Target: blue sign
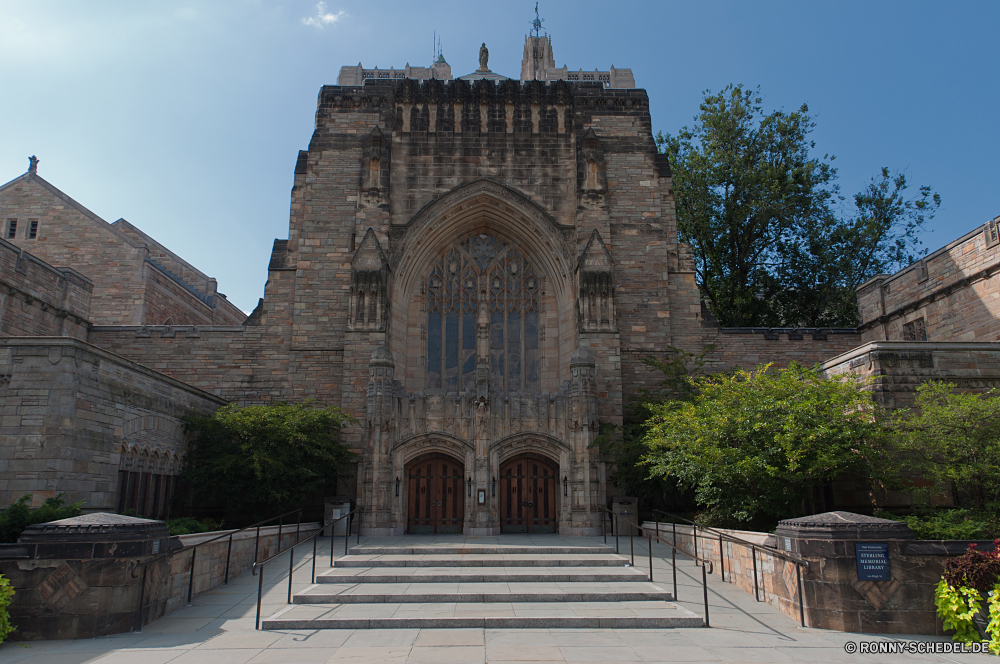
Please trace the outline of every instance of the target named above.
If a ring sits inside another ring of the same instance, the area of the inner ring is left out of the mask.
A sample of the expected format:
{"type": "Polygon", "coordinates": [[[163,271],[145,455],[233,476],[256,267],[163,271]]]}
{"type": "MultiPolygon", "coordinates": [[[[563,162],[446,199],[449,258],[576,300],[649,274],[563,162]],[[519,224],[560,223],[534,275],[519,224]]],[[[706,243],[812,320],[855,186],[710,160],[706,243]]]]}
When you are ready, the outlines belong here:
{"type": "Polygon", "coordinates": [[[887,543],[857,542],[855,546],[858,580],[863,581],[890,581],[890,569],[887,543]]]}

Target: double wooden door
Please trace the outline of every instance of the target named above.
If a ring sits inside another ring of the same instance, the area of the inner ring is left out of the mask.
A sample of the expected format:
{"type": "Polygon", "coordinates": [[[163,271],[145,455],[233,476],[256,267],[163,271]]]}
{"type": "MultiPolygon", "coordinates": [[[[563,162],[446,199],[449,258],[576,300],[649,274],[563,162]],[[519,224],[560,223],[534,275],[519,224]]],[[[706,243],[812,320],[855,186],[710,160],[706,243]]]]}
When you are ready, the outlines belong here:
{"type": "Polygon", "coordinates": [[[521,458],[512,460],[502,465],[500,471],[500,524],[502,533],[555,533],[557,528],[557,512],[556,505],[558,481],[556,467],[548,462],[533,458],[521,458]]]}
{"type": "Polygon", "coordinates": [[[464,466],[448,456],[434,456],[415,463],[410,467],[408,474],[408,523],[407,532],[412,533],[462,533],[464,520],[464,466]]]}

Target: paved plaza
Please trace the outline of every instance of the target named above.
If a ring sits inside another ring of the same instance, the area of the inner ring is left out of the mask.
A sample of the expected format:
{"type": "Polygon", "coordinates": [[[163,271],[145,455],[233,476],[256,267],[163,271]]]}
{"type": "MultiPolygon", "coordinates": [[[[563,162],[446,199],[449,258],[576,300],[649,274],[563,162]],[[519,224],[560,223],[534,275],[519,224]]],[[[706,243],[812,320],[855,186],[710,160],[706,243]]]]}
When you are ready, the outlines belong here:
{"type": "MultiPolygon", "coordinates": [[[[102,664],[307,664],[333,662],[664,662],[988,662],[997,660],[986,655],[925,654],[879,655],[846,653],[844,644],[891,640],[883,636],[851,634],[799,627],[797,622],[715,575],[708,576],[710,628],[627,629],[503,628],[412,629],[254,630],[258,579],[247,572],[223,586],[194,599],[194,603],[144,627],[142,632],[79,641],[13,642],[0,646],[0,664],[81,664],[98,661],[102,664]]],[[[287,553],[266,566],[262,620],[287,609],[289,559],[287,553]]],[[[703,617],[704,613],[701,572],[688,557],[678,557],[678,606],[703,617]]],[[[293,593],[311,591],[312,545],[296,549],[293,593]]],[[[669,548],[654,544],[653,583],[666,591],[672,591],[669,548]]],[[[648,572],[648,551],[644,540],[635,539],[635,566],[648,572]]],[[[330,571],[329,540],[320,543],[316,574],[330,571]]],[[[499,538],[460,538],[468,545],[492,545],[514,543],[510,535],[499,538]]],[[[512,536],[520,540],[550,544],[564,541],[557,536],[512,536]]],[[[361,540],[374,547],[384,542],[398,546],[404,538],[361,540]]],[[[942,637],[906,636],[907,641],[948,641],[942,637]]],[[[621,553],[629,555],[628,539],[621,539],[621,553]]],[[[343,553],[343,539],[337,539],[336,553],[343,553]]],[[[604,544],[600,538],[593,538],[594,545],[604,544]]]]}

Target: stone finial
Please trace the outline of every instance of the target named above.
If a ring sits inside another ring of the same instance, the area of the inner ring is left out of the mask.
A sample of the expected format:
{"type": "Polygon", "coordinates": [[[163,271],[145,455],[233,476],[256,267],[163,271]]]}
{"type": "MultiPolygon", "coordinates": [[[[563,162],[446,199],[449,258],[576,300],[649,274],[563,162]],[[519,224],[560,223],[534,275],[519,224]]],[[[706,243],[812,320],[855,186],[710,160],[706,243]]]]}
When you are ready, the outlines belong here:
{"type": "Polygon", "coordinates": [[[37,166],[39,159],[33,155],[29,157],[29,165],[28,174],[37,174],[37,166]]]}
{"type": "Polygon", "coordinates": [[[376,364],[384,366],[394,366],[394,359],[389,349],[384,344],[380,344],[372,353],[371,358],[371,364],[375,365],[376,364]]]}
{"type": "Polygon", "coordinates": [[[571,357],[571,361],[570,363],[571,367],[575,365],[583,365],[592,367],[595,366],[595,360],[592,352],[587,347],[579,346],[574,352],[571,357]]]}

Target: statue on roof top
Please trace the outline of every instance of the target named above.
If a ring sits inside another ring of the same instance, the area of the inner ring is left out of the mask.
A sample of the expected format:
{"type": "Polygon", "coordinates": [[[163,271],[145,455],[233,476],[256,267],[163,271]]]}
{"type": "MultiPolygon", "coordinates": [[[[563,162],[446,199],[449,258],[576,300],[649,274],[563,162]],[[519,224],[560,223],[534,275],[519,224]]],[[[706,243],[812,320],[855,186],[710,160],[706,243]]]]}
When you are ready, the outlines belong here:
{"type": "Polygon", "coordinates": [[[489,52],[487,48],[485,42],[481,46],[479,53],[479,57],[480,71],[488,71],[488,62],[489,52]]]}

